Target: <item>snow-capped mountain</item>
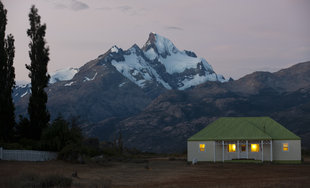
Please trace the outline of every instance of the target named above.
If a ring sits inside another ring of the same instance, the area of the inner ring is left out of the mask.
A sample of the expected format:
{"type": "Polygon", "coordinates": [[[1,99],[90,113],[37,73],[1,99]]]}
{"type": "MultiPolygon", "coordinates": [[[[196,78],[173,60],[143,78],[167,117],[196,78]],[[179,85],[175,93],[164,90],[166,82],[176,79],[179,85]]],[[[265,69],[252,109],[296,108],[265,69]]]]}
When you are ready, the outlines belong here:
{"type": "MultiPolygon", "coordinates": [[[[223,82],[227,81],[222,75],[216,74],[210,64],[203,58],[198,58],[194,52],[188,51],[181,51],[168,39],[155,33],[150,33],[147,41],[141,50],[135,43],[132,47],[125,51],[117,46],[113,46],[107,53],[100,55],[97,59],[102,65],[109,64],[113,65],[117,71],[139,87],[144,88],[151,83],[155,83],[160,85],[167,89],[175,89],[182,90],[198,85],[207,81],[218,81],[223,82]]],[[[49,83],[52,84],[63,81],[71,81],[63,86],[70,86],[76,82],[70,80],[79,72],[79,68],[66,68],[50,73],[51,77],[49,83]]],[[[19,97],[23,97],[30,92],[30,84],[24,84],[16,86],[16,90],[22,90],[14,93],[14,96],[19,97]]],[[[90,76],[91,77],[85,76],[84,82],[94,80],[97,74],[90,76]]],[[[123,85],[121,82],[120,87],[123,85]]]]}
{"type": "MultiPolygon", "coordinates": [[[[64,81],[71,80],[74,76],[80,70],[77,68],[64,68],[66,69],[61,69],[51,73],[50,76],[49,84],[53,84],[60,81],[64,81]]],[[[18,81],[14,90],[13,91],[13,98],[15,102],[19,101],[20,99],[31,93],[31,83],[28,83],[24,81],[18,81]]]]}
{"type": "Polygon", "coordinates": [[[71,80],[74,76],[77,72],[78,74],[79,69],[77,68],[64,68],[66,69],[61,69],[54,72],[49,75],[51,76],[49,82],[51,84],[53,84],[59,81],[64,81],[71,80]]]}
{"type": "MultiPolygon", "coordinates": [[[[176,48],[174,44],[168,39],[155,33],[150,33],[147,41],[142,48],[135,44],[127,50],[114,46],[105,53],[90,61],[78,69],[72,68],[63,69],[49,74],[51,75],[49,87],[46,90],[48,94],[48,105],[52,118],[62,113],[64,117],[73,116],[80,116],[89,122],[97,122],[112,117],[126,117],[139,112],[145,108],[152,100],[168,90],[184,90],[202,83],[209,81],[214,81],[225,82],[224,77],[215,73],[210,64],[203,58],[197,57],[195,53],[186,50],[182,51],[176,48]]],[[[17,114],[25,114],[29,96],[31,85],[17,86],[13,94],[17,114]]]]}
{"type": "Polygon", "coordinates": [[[194,52],[186,51],[187,50],[182,51],[178,50],[170,40],[164,37],[154,33],[150,33],[149,38],[141,50],[137,45],[134,45],[126,51],[114,45],[109,51],[109,53],[99,57],[99,58],[103,58],[104,63],[110,63],[122,74],[131,81],[140,87],[145,87],[148,82],[155,81],[167,89],[174,89],[183,90],[196,85],[209,81],[215,81],[226,82],[225,78],[221,75],[217,75],[213,70],[210,64],[203,58],[198,58],[194,52]]]}

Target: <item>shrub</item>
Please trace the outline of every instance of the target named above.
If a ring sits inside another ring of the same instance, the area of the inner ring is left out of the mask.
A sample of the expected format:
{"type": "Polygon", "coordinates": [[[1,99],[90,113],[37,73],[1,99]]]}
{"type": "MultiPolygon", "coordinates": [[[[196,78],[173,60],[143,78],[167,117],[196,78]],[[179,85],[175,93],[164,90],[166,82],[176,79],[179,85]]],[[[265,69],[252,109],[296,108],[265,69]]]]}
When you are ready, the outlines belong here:
{"type": "Polygon", "coordinates": [[[29,188],[36,187],[48,188],[51,187],[71,187],[72,181],[72,179],[59,175],[50,175],[46,177],[42,177],[32,174],[22,175],[19,181],[19,187],[29,188]]]}
{"type": "Polygon", "coordinates": [[[17,143],[10,143],[0,142],[0,147],[2,147],[6,149],[24,149],[24,148],[21,144],[17,143]]]}
{"type": "Polygon", "coordinates": [[[65,120],[60,116],[59,117],[55,119],[51,125],[43,131],[42,138],[42,145],[45,150],[56,151],[60,151],[65,147],[68,145],[72,144],[81,145],[81,144],[83,137],[81,131],[78,127],[72,125],[70,129],[70,123],[65,120]]]}
{"type": "Polygon", "coordinates": [[[66,146],[66,145],[69,141],[70,137],[71,137],[69,127],[69,123],[60,116],[53,121],[52,125],[47,128],[43,131],[42,137],[43,147],[48,150],[55,151],[59,151],[66,146]]]}
{"type": "Polygon", "coordinates": [[[59,152],[58,156],[58,160],[59,159],[71,162],[83,162],[82,159],[82,149],[80,145],[74,144],[70,144],[66,146],[59,152]]]}
{"type": "Polygon", "coordinates": [[[55,187],[71,187],[72,181],[72,179],[70,178],[65,177],[58,175],[51,175],[47,177],[41,179],[40,184],[40,185],[42,188],[55,187]]]}

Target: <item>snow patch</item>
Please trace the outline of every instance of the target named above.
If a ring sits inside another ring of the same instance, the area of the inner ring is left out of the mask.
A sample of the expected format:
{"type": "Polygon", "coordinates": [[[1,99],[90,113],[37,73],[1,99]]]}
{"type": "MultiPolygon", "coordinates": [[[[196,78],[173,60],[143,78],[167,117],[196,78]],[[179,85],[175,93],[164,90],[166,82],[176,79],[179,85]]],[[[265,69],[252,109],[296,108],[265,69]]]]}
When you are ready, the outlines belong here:
{"type": "MultiPolygon", "coordinates": [[[[192,57],[188,55],[185,51],[182,51],[178,50],[170,40],[164,37],[157,34],[155,34],[155,45],[157,50],[159,54],[157,54],[153,48],[148,49],[146,52],[144,52],[145,57],[152,61],[156,58],[160,57],[159,58],[158,61],[162,63],[165,66],[167,73],[171,74],[176,73],[181,73],[185,71],[186,69],[197,68],[199,62],[200,63],[201,63],[208,72],[213,72],[213,68],[211,66],[205,59],[196,57],[192,57]],[[160,54],[165,54],[165,56],[164,57],[160,54]]],[[[203,67],[198,67],[201,68],[203,67]]]]}
{"type": "Polygon", "coordinates": [[[157,82],[162,84],[165,88],[170,90],[171,89],[172,89],[170,85],[166,82],[163,80],[162,79],[158,74],[152,67],[151,72],[153,75],[154,75],[157,82]]]}
{"type": "Polygon", "coordinates": [[[206,70],[213,71],[212,67],[207,63],[207,61],[202,58],[197,58],[191,57],[187,55],[183,52],[179,52],[170,56],[169,54],[166,58],[160,58],[160,62],[165,66],[167,73],[171,74],[176,73],[181,73],[185,71],[186,69],[197,68],[198,63],[201,63],[201,61],[203,65],[206,70]]]}
{"type": "Polygon", "coordinates": [[[22,88],[31,87],[31,83],[27,83],[25,84],[18,84],[17,83],[16,88],[22,88]]]}
{"type": "Polygon", "coordinates": [[[140,72],[136,70],[135,69],[132,73],[133,76],[137,76],[139,73],[140,72]]]}
{"type": "Polygon", "coordinates": [[[150,48],[148,51],[144,52],[144,54],[149,60],[153,60],[157,58],[157,55],[153,48],[150,48]]]}
{"type": "Polygon", "coordinates": [[[79,72],[79,69],[77,68],[64,68],[66,69],[57,70],[56,72],[52,73],[51,72],[51,77],[49,83],[52,84],[53,84],[59,81],[64,81],[71,80],[75,75],[75,74],[79,72]]]}
{"type": "Polygon", "coordinates": [[[85,80],[84,78],[83,82],[90,81],[94,80],[96,78],[97,74],[97,71],[94,76],[91,78],[89,78],[85,76],[85,80]]]}
{"type": "Polygon", "coordinates": [[[64,85],[65,86],[70,86],[74,83],[76,82],[73,81],[64,85]]]}
{"type": "Polygon", "coordinates": [[[203,83],[207,81],[217,81],[218,79],[217,80],[217,75],[214,73],[210,74],[204,76],[200,76],[197,74],[193,76],[193,77],[189,79],[185,79],[181,82],[182,86],[177,89],[181,90],[184,90],[192,86],[195,86],[203,83]]]}
{"type": "Polygon", "coordinates": [[[21,98],[28,94],[28,91],[27,91],[19,97],[21,97],[21,98]]]}
{"type": "Polygon", "coordinates": [[[179,52],[179,51],[170,40],[164,37],[157,34],[155,34],[155,45],[157,49],[157,51],[161,54],[166,53],[164,52],[169,52],[170,54],[179,52]]]}
{"type": "Polygon", "coordinates": [[[111,49],[111,52],[114,53],[118,53],[119,50],[117,46],[113,46],[111,49]]]}
{"type": "Polygon", "coordinates": [[[219,74],[217,74],[218,81],[223,82],[221,83],[228,82],[228,79],[226,80],[223,75],[219,74]]]}
{"type": "Polygon", "coordinates": [[[160,83],[165,87],[168,89],[172,89],[171,88],[168,83],[164,82],[157,73],[142,57],[137,55],[135,51],[131,51],[131,55],[124,55],[124,57],[125,61],[122,61],[118,62],[114,60],[112,60],[111,64],[121,73],[127,78],[137,85],[142,88],[145,87],[146,81],[150,81],[151,80],[155,77],[156,81],[160,83]]]}
{"type": "Polygon", "coordinates": [[[16,80],[16,86],[21,86],[29,84],[29,81],[23,80],[16,80]]]}
{"type": "Polygon", "coordinates": [[[128,82],[124,82],[120,84],[119,85],[118,87],[122,87],[128,82]]]}
{"type": "Polygon", "coordinates": [[[122,61],[118,62],[114,60],[112,60],[111,64],[121,73],[127,78],[139,86],[143,88],[145,85],[145,81],[147,80],[151,80],[151,76],[147,73],[149,72],[146,70],[150,68],[143,58],[140,57],[136,55],[137,54],[133,52],[129,55],[124,55],[125,61],[122,61]],[[139,78],[141,75],[142,79],[139,78]]]}

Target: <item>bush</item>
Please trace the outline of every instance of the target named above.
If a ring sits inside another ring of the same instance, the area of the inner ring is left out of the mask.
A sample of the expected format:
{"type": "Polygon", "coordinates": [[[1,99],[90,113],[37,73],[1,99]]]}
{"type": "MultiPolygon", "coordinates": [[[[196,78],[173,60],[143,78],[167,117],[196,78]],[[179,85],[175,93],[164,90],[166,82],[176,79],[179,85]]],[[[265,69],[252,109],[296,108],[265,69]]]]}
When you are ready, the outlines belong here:
{"type": "Polygon", "coordinates": [[[69,123],[62,118],[63,117],[59,117],[53,121],[52,125],[45,129],[42,134],[42,143],[44,148],[48,150],[55,151],[59,151],[66,146],[70,139],[70,136],[69,123]]]}
{"type": "Polygon", "coordinates": [[[20,144],[18,143],[12,143],[0,142],[0,147],[3,147],[5,149],[14,149],[21,150],[25,148],[20,144]]]}
{"type": "Polygon", "coordinates": [[[65,120],[60,116],[59,117],[55,119],[51,125],[43,131],[42,138],[42,146],[45,150],[56,151],[61,151],[62,149],[68,145],[73,144],[81,145],[81,144],[83,137],[80,129],[76,126],[69,128],[70,127],[70,123],[65,120]]]}
{"type": "Polygon", "coordinates": [[[58,175],[51,175],[47,177],[41,179],[40,184],[42,188],[55,187],[71,187],[72,181],[72,179],[70,178],[65,177],[58,175]]]}
{"type": "Polygon", "coordinates": [[[84,163],[87,156],[87,158],[88,158],[96,156],[101,154],[100,150],[96,148],[94,148],[88,147],[84,145],[76,144],[71,143],[63,148],[59,153],[58,155],[58,159],[76,163],[84,163]]]}
{"type": "Polygon", "coordinates": [[[83,153],[81,146],[76,144],[70,144],[66,146],[59,152],[58,156],[58,160],[59,159],[71,162],[77,162],[82,163],[83,161],[82,155],[83,153]]]}
{"type": "Polygon", "coordinates": [[[21,140],[19,141],[21,145],[22,145],[24,149],[31,150],[40,150],[42,149],[41,142],[39,142],[36,140],[31,139],[27,138],[21,138],[23,139],[19,139],[21,140]]]}

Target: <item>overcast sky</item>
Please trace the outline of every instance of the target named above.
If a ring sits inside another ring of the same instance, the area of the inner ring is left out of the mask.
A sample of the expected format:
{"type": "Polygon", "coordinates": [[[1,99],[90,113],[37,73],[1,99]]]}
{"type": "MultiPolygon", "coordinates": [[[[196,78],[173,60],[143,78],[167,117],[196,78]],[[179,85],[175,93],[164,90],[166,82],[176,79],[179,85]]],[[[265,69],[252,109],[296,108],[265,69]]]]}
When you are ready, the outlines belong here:
{"type": "Polygon", "coordinates": [[[7,16],[8,22],[6,33],[11,33],[15,36],[16,55],[14,64],[16,69],[16,80],[29,80],[25,64],[29,64],[28,49],[29,39],[25,33],[29,26],[28,15],[31,5],[35,4],[41,16],[41,22],[48,24],[46,38],[50,51],[49,72],[68,67],[78,67],[106,52],[114,43],[125,50],[135,43],[141,47],[146,41],[150,32],[155,32],[170,39],[180,50],[186,49],[193,51],[200,57],[204,57],[213,67],[216,72],[225,76],[237,79],[256,70],[275,71],[287,67],[296,63],[310,60],[310,0],[305,0],[161,0],[1,0],[8,12],[7,16]]]}

